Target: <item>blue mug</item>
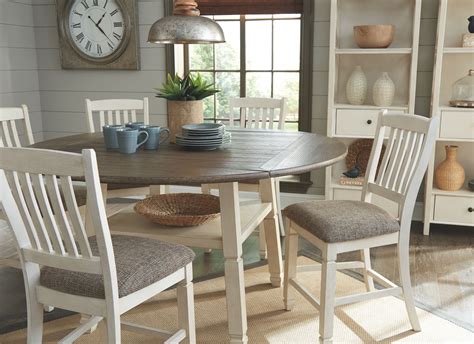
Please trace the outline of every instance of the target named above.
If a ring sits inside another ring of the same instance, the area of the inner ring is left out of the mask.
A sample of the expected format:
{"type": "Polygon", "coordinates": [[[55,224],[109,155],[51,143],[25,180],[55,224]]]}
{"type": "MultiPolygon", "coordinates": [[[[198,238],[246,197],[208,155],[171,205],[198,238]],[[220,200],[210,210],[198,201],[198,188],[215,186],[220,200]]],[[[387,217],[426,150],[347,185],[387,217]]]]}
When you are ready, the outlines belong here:
{"type": "Polygon", "coordinates": [[[105,125],[104,124],[103,129],[104,142],[107,149],[118,149],[119,147],[117,137],[117,131],[125,129],[125,127],[121,125],[105,125]]]}
{"type": "Polygon", "coordinates": [[[125,126],[129,128],[135,129],[139,129],[138,130],[145,126],[145,123],[143,122],[127,122],[125,126]]]}
{"type": "Polygon", "coordinates": [[[135,153],[140,146],[147,142],[149,136],[146,131],[140,131],[136,129],[128,128],[124,128],[117,131],[117,138],[119,147],[118,149],[120,153],[127,154],[131,154],[135,153]],[[138,140],[140,135],[145,135],[145,139],[139,142],[138,140]]]}
{"type": "Polygon", "coordinates": [[[144,147],[147,150],[154,150],[158,149],[159,145],[169,139],[170,133],[169,129],[165,128],[161,128],[160,126],[144,126],[140,128],[146,131],[149,135],[148,139],[144,147]],[[164,132],[168,133],[167,134],[166,137],[161,138],[161,134],[164,132]]]}

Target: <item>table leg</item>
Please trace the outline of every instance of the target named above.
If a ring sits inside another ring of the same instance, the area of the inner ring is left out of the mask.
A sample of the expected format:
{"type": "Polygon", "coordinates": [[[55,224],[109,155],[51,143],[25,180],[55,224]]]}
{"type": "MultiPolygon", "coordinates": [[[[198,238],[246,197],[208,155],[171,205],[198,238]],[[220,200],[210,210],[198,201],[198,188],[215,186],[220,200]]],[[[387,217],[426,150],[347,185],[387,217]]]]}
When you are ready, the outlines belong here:
{"type": "Polygon", "coordinates": [[[240,214],[238,182],[230,183],[219,184],[219,189],[221,213],[221,221],[223,240],[223,250],[225,261],[225,279],[227,306],[228,325],[231,343],[248,343],[247,330],[247,319],[245,297],[245,291],[244,272],[242,254],[242,246],[240,214]]]}
{"type": "Polygon", "coordinates": [[[274,287],[281,287],[283,275],[282,262],[282,256],[280,238],[280,233],[278,221],[278,216],[275,185],[275,178],[269,178],[260,180],[260,196],[262,202],[267,202],[272,204],[272,209],[264,220],[265,235],[267,246],[267,255],[271,282],[274,287]]]}

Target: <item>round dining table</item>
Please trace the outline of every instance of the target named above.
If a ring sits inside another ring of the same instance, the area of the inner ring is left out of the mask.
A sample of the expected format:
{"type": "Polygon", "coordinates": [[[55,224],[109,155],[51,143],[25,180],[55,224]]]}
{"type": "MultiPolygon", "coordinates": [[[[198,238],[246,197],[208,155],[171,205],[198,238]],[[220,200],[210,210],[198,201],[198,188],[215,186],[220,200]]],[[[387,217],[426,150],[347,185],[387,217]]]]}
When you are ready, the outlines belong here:
{"type": "MultiPolygon", "coordinates": [[[[185,185],[218,184],[221,212],[220,222],[221,242],[217,247],[223,249],[225,261],[225,276],[228,322],[229,334],[231,343],[244,343],[248,342],[244,274],[242,255],[242,244],[258,225],[263,221],[268,253],[268,263],[271,283],[275,287],[281,287],[283,274],[279,227],[276,203],[275,178],[304,173],[331,165],[344,158],[347,153],[347,146],[337,139],[311,133],[279,131],[256,129],[230,129],[232,140],[229,145],[212,151],[200,151],[188,150],[173,144],[163,144],[155,151],[140,150],[134,154],[127,155],[105,149],[102,133],[87,133],[53,139],[35,144],[31,147],[79,153],[84,149],[94,149],[97,156],[100,179],[102,184],[167,185],[185,185]],[[262,204],[267,206],[258,208],[260,212],[254,216],[246,223],[241,222],[241,209],[238,184],[257,180],[260,184],[259,191],[262,204]]],[[[112,234],[115,229],[111,226],[112,234]]]]}

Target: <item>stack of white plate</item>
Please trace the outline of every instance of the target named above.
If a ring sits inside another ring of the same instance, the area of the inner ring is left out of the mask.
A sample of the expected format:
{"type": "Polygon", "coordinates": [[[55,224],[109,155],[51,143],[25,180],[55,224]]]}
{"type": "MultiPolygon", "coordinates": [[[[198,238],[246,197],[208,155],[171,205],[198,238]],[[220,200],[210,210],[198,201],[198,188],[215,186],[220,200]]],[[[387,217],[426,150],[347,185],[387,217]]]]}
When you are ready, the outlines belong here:
{"type": "Polygon", "coordinates": [[[223,124],[203,123],[201,124],[196,124],[184,125],[182,128],[182,135],[176,135],[176,144],[186,148],[198,150],[213,150],[231,142],[231,134],[225,131],[225,127],[223,124]]]}

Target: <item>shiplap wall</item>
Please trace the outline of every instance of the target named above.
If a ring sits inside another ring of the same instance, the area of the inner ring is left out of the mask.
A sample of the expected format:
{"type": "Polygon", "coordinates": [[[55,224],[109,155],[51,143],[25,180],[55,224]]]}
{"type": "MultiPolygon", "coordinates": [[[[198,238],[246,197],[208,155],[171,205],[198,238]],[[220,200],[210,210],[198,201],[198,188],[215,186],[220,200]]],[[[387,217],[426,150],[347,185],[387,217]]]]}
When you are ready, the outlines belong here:
{"type": "Polygon", "coordinates": [[[86,131],[86,124],[84,111],[84,99],[127,98],[137,98],[149,97],[150,103],[150,119],[153,124],[166,125],[166,102],[155,97],[153,88],[160,86],[165,79],[165,55],[164,46],[146,43],[150,26],[159,18],[163,16],[164,10],[163,0],[138,0],[138,6],[141,71],[62,70],[59,57],[56,7],[54,0],[33,0],[35,4],[33,13],[36,30],[35,34],[38,63],[39,86],[43,118],[44,138],[47,139],[86,131]]]}
{"type": "Polygon", "coordinates": [[[0,0],[0,107],[16,107],[22,104],[26,104],[29,109],[34,136],[37,141],[42,139],[42,121],[38,71],[37,70],[37,59],[35,41],[32,0],[0,0]]]}
{"type": "MultiPolygon", "coordinates": [[[[330,18],[330,0],[315,0],[315,16],[313,50],[313,99],[312,128],[313,132],[325,135],[327,126],[327,109],[329,54],[330,18]]],[[[436,35],[438,10],[439,0],[423,0],[422,4],[419,51],[416,96],[416,103],[415,110],[416,114],[428,116],[430,112],[430,103],[434,54],[436,35]]],[[[312,173],[313,186],[310,188],[309,193],[320,194],[324,194],[324,185],[325,181],[323,168],[312,173]]]]}

